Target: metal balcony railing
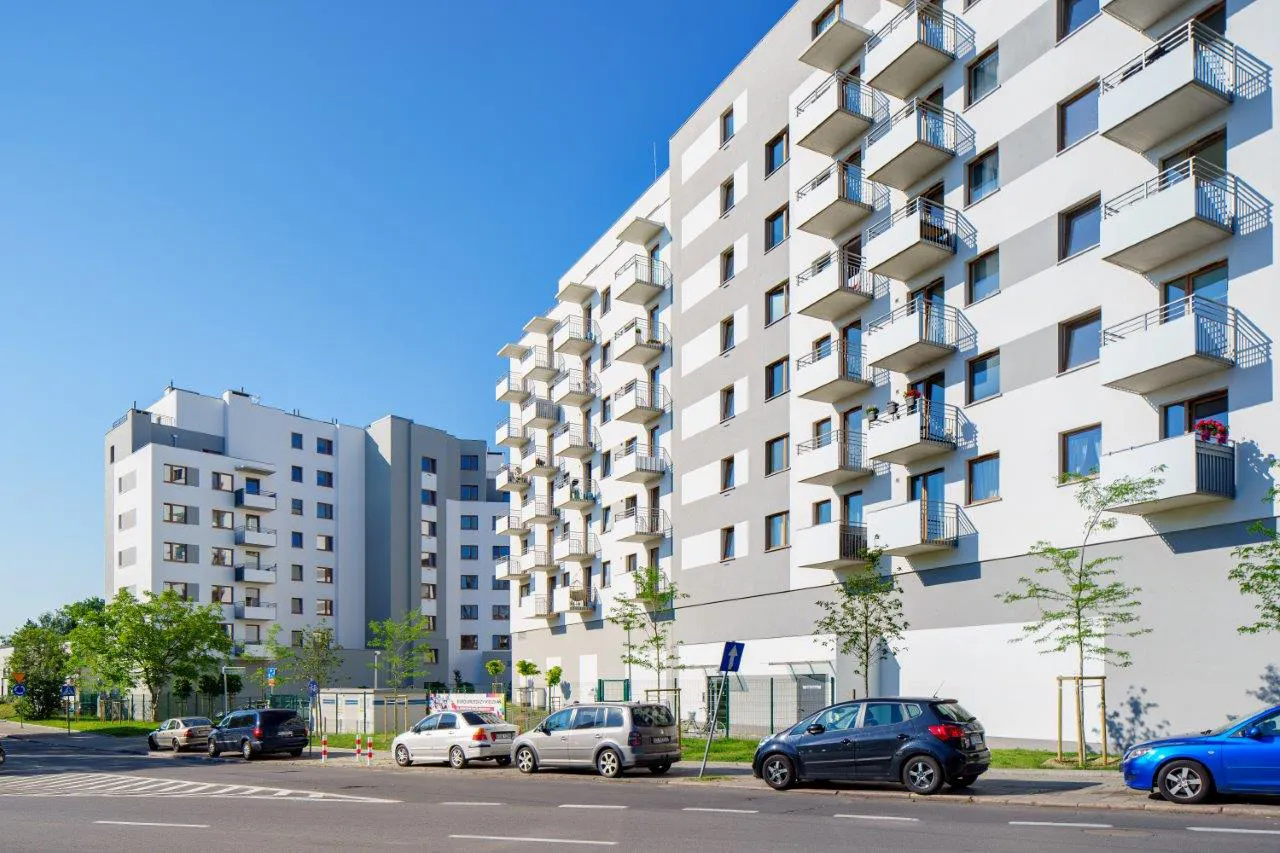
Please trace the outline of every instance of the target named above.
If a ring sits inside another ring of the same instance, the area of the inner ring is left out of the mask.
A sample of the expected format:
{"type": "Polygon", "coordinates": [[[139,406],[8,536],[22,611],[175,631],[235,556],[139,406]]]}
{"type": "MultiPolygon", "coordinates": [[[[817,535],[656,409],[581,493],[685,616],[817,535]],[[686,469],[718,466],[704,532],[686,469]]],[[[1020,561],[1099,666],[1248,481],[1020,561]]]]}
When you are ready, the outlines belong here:
{"type": "Polygon", "coordinates": [[[615,513],[613,517],[613,523],[615,527],[619,521],[634,519],[635,532],[641,534],[666,537],[670,536],[671,526],[667,513],[663,510],[636,506],[622,509],[615,513]]]}
{"type": "Polygon", "coordinates": [[[956,406],[920,398],[900,404],[891,402],[875,419],[868,422],[868,428],[881,427],[906,417],[912,417],[919,413],[919,440],[923,442],[938,442],[955,444],[959,435],[959,411],[956,406]]]}
{"type": "Polygon", "coordinates": [[[631,444],[625,443],[616,447],[611,453],[614,461],[634,456],[634,465],[637,470],[663,474],[670,468],[670,460],[666,450],[660,447],[655,450],[648,444],[631,444]]]}
{"type": "Polygon", "coordinates": [[[520,467],[511,463],[506,463],[497,470],[496,475],[505,476],[509,483],[528,483],[528,477],[522,471],[520,467]]]}
{"type": "Polygon", "coordinates": [[[953,56],[958,52],[964,39],[964,33],[957,27],[957,16],[926,0],[912,0],[905,7],[867,41],[865,50],[869,54],[899,28],[911,26],[916,28],[916,41],[953,56]]]}
{"type": "Polygon", "coordinates": [[[1235,498],[1235,447],[1231,444],[1212,443],[1196,439],[1196,485],[1199,492],[1235,498]]]}
{"type": "Polygon", "coordinates": [[[275,574],[277,570],[277,565],[273,564],[265,566],[261,565],[245,563],[235,565],[234,569],[238,579],[246,572],[255,572],[275,574]]]}
{"type": "Polygon", "coordinates": [[[546,445],[537,445],[530,443],[522,447],[522,466],[527,470],[531,468],[542,468],[554,464],[554,458],[546,445]]]}
{"type": "Polygon", "coordinates": [[[928,101],[912,99],[885,120],[878,123],[867,136],[867,145],[873,145],[897,127],[906,122],[915,122],[917,140],[953,154],[972,146],[974,139],[974,130],[953,112],[928,101]]]}
{"type": "Polygon", "coordinates": [[[1265,208],[1266,202],[1264,198],[1230,173],[1207,161],[1197,157],[1193,157],[1172,166],[1146,182],[1125,192],[1105,204],[1102,218],[1107,219],[1119,214],[1126,208],[1187,181],[1195,181],[1195,213],[1198,218],[1221,225],[1235,233],[1241,214],[1248,216],[1265,208]]]}
{"type": "Polygon", "coordinates": [[[599,342],[600,338],[599,326],[594,322],[589,322],[583,317],[579,315],[564,317],[555,327],[553,333],[558,338],[564,338],[577,339],[593,343],[599,342]]]}
{"type": "Polygon", "coordinates": [[[955,210],[917,196],[890,215],[878,221],[867,230],[865,238],[868,242],[887,232],[897,224],[912,218],[919,218],[920,239],[942,246],[953,252],[957,251],[959,241],[970,242],[974,233],[972,226],[955,210]]]}
{"type": "Polygon", "coordinates": [[[857,560],[866,559],[868,552],[868,538],[866,525],[861,523],[841,523],[839,534],[839,558],[843,560],[857,560]]]}
{"type": "Polygon", "coordinates": [[[536,346],[531,349],[528,358],[528,369],[533,369],[554,370],[556,363],[556,357],[554,352],[548,346],[536,346]]]}
{"type": "Polygon", "coordinates": [[[1195,324],[1196,353],[1233,362],[1240,348],[1242,334],[1237,309],[1213,299],[1192,295],[1166,304],[1138,316],[1104,329],[1101,333],[1101,343],[1103,347],[1143,333],[1152,328],[1184,319],[1195,324]]]}
{"type": "Polygon", "coordinates": [[[1193,20],[1167,34],[1137,57],[1101,79],[1100,84],[1100,98],[1105,96],[1184,44],[1191,43],[1194,53],[1194,78],[1197,83],[1230,99],[1237,94],[1246,96],[1254,94],[1266,81],[1268,70],[1264,64],[1204,24],[1193,20]]]}
{"type": "Polygon", "coordinates": [[[599,487],[596,480],[581,478],[566,471],[557,476],[554,484],[557,491],[567,489],[571,500],[597,500],[599,496],[599,487]]]}
{"type": "Polygon", "coordinates": [[[552,558],[551,552],[546,549],[529,549],[521,554],[520,558],[523,566],[527,568],[534,568],[555,566],[555,562],[552,558]]]}
{"type": "Polygon", "coordinates": [[[860,255],[849,249],[841,249],[832,251],[813,262],[809,267],[799,273],[796,278],[796,288],[804,287],[805,283],[832,267],[833,264],[838,264],[838,282],[841,289],[868,299],[875,298],[876,277],[871,273],[860,255]]]}
{"type": "Polygon", "coordinates": [[[555,540],[568,554],[594,554],[600,552],[597,536],[580,531],[573,532],[567,531],[562,531],[556,535],[555,540]]]}
{"type": "Polygon", "coordinates": [[[837,180],[837,194],[839,199],[869,206],[875,209],[883,208],[888,204],[889,193],[887,188],[865,178],[860,168],[854,165],[845,163],[833,163],[797,190],[796,199],[799,201],[831,180],[837,180]]]}
{"type": "Polygon", "coordinates": [[[839,361],[839,378],[862,382],[869,382],[871,375],[866,362],[864,347],[850,347],[843,341],[833,343],[828,341],[796,360],[796,372],[834,356],[839,361]]]}
{"type": "Polygon", "coordinates": [[[664,262],[646,255],[635,255],[623,264],[615,273],[615,281],[627,278],[664,289],[671,285],[671,272],[664,262]]]}
{"type": "Polygon", "coordinates": [[[251,533],[275,536],[277,531],[273,529],[258,527],[250,527],[246,525],[242,525],[234,528],[235,534],[242,536],[247,532],[251,533]]]}
{"type": "Polygon", "coordinates": [[[888,102],[884,95],[867,85],[860,79],[843,72],[835,72],[825,80],[803,100],[797,106],[795,112],[797,117],[822,99],[832,86],[840,86],[839,106],[846,111],[878,122],[887,115],[888,102]]]}
{"type": "Polygon", "coordinates": [[[261,599],[247,599],[236,602],[236,606],[241,609],[248,607],[262,609],[275,610],[277,606],[275,602],[262,601],[261,599]]]}
{"type": "Polygon", "coordinates": [[[552,381],[553,394],[563,393],[584,394],[594,396],[599,393],[599,383],[594,373],[585,373],[579,370],[565,368],[562,361],[561,370],[552,381]]]}
{"type": "Polygon", "coordinates": [[[937,501],[920,501],[921,529],[921,542],[955,543],[958,539],[959,533],[959,508],[954,504],[937,501]]]}
{"type": "Polygon", "coordinates": [[[499,441],[504,437],[521,440],[526,439],[526,433],[520,421],[509,418],[503,418],[496,424],[496,433],[499,441]]]}
{"type": "Polygon", "coordinates": [[[535,617],[544,617],[552,615],[553,612],[550,605],[550,597],[543,595],[531,596],[531,608],[532,612],[535,617]]]}
{"type": "Polygon", "coordinates": [[[542,518],[559,517],[559,512],[554,508],[553,503],[549,498],[540,498],[525,505],[522,509],[522,519],[524,524],[530,524],[534,518],[542,518]]]}
{"type": "Polygon", "coordinates": [[[581,582],[574,582],[569,591],[569,609],[573,611],[593,611],[596,606],[597,598],[594,587],[585,585],[581,582]]]}
{"type": "Polygon", "coordinates": [[[630,400],[635,407],[653,408],[665,412],[669,412],[671,407],[671,398],[665,387],[648,382],[632,380],[620,388],[612,395],[616,406],[622,401],[630,400]]]}
{"type": "Polygon", "coordinates": [[[539,398],[531,398],[522,406],[522,420],[526,423],[535,419],[559,420],[559,406],[550,400],[539,398]]]}
{"type": "Polygon", "coordinates": [[[565,446],[586,447],[593,450],[598,449],[600,442],[599,432],[593,428],[587,428],[582,425],[566,422],[558,425],[552,431],[553,441],[557,442],[557,446],[565,446]]]}
{"type": "Polygon", "coordinates": [[[823,448],[834,445],[838,447],[838,464],[842,469],[863,470],[870,467],[866,456],[863,435],[859,433],[848,433],[843,430],[836,430],[800,443],[796,446],[797,455],[815,452],[823,448]]]}
{"type": "Polygon", "coordinates": [[[953,306],[922,303],[912,300],[871,322],[867,328],[867,333],[871,334],[901,322],[917,323],[917,336],[920,341],[951,347],[957,346],[961,336],[961,313],[953,306]]]}
{"type": "Polygon", "coordinates": [[[504,392],[511,392],[522,393],[527,390],[527,384],[524,378],[508,372],[501,375],[497,381],[496,386],[504,392]]]}
{"type": "Polygon", "coordinates": [[[667,326],[661,323],[653,324],[643,319],[636,318],[626,322],[612,337],[615,342],[634,339],[637,344],[666,347],[670,342],[670,334],[667,326]]]}

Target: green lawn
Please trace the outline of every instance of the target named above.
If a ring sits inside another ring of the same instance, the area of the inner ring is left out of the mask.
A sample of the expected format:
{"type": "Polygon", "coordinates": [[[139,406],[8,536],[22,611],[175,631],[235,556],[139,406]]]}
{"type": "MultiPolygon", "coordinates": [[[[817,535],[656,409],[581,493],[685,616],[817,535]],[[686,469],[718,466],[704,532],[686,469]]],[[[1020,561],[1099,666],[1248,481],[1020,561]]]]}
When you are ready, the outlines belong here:
{"type": "MultiPolygon", "coordinates": [[[[1046,768],[1067,769],[1078,769],[1074,762],[1074,754],[1065,755],[1066,762],[1059,764],[1056,760],[1057,756],[1055,751],[1022,749],[992,749],[992,767],[999,768],[1032,769],[1046,768]]],[[[1100,756],[1095,756],[1095,760],[1084,769],[1096,770],[1100,769],[1119,770],[1118,756],[1112,755],[1112,763],[1105,765],[1101,764],[1100,756]]]]}
{"type": "MultiPolygon", "coordinates": [[[[1022,749],[993,749],[992,754],[992,768],[1037,769],[1048,767],[1075,769],[1073,764],[1056,764],[1056,753],[1049,751],[1022,749]]],[[[759,740],[731,738],[713,740],[708,760],[723,762],[751,762],[759,740]]],[[[682,744],[683,760],[688,761],[701,761],[705,742],[686,738],[682,744]]],[[[1111,765],[1092,764],[1086,769],[1118,769],[1118,764],[1113,761],[1111,765]]]]}
{"type": "MultiPolygon", "coordinates": [[[[346,733],[329,733],[328,738],[328,743],[331,748],[344,749],[354,749],[355,735],[346,733]]],[[[375,752],[388,750],[392,742],[397,735],[390,733],[374,734],[374,746],[375,752]]],[[[321,736],[317,734],[312,736],[312,742],[318,749],[321,744],[321,736]]]]}
{"type": "MultiPolygon", "coordinates": [[[[723,762],[750,762],[754,755],[760,739],[720,738],[712,740],[708,760],[723,762]]],[[[682,740],[682,758],[686,761],[701,761],[706,744],[705,740],[686,737],[682,740]]]]}
{"type": "MultiPolygon", "coordinates": [[[[145,735],[155,730],[158,724],[150,721],[102,721],[90,718],[77,719],[71,718],[71,729],[75,731],[89,732],[112,737],[136,737],[145,735]]],[[[31,724],[65,729],[67,725],[66,718],[52,718],[41,720],[31,720],[23,721],[31,724]]]]}

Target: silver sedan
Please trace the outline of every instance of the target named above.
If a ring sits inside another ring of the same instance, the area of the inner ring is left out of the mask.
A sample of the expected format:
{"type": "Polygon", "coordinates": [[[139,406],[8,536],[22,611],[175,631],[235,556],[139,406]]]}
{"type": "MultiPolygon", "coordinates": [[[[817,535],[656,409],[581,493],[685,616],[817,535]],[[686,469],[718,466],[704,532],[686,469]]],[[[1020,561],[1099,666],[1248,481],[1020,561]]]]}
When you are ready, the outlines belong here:
{"type": "Polygon", "coordinates": [[[392,746],[394,758],[399,766],[406,767],[416,762],[446,762],[455,769],[465,768],[471,760],[494,760],[500,767],[511,763],[511,747],[518,729],[492,713],[469,711],[445,711],[429,715],[394,740],[392,746]]]}
{"type": "Polygon", "coordinates": [[[185,718],[172,718],[163,722],[160,727],[148,736],[148,746],[149,750],[168,749],[178,753],[187,748],[206,748],[212,725],[211,719],[201,717],[187,717],[185,718]]]}

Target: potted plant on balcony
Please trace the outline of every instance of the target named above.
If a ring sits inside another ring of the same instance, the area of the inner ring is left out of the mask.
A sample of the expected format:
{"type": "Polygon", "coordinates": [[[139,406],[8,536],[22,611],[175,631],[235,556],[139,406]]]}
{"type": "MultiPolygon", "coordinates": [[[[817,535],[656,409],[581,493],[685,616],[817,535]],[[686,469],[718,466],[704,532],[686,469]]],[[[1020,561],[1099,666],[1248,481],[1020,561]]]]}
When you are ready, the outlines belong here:
{"type": "Polygon", "coordinates": [[[878,407],[874,406],[868,406],[865,410],[866,417],[869,421],[873,421],[877,420],[880,411],[878,407]]]}
{"type": "Polygon", "coordinates": [[[1201,441],[1208,442],[1216,439],[1219,444],[1224,444],[1228,441],[1229,433],[1227,425],[1215,419],[1203,419],[1194,424],[1194,429],[1197,433],[1201,441]]]}
{"type": "Polygon", "coordinates": [[[921,397],[920,391],[912,386],[904,390],[903,395],[908,413],[914,412],[921,397]]]}

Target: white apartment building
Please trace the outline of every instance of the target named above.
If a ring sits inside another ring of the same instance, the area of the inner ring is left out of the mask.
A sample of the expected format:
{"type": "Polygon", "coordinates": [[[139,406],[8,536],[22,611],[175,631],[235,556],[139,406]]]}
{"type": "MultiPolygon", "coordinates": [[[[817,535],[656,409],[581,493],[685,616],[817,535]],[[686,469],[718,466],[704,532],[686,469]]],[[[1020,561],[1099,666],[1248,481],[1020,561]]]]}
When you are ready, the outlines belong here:
{"type": "Polygon", "coordinates": [[[420,609],[436,621],[427,681],[453,683],[456,669],[464,680],[487,690],[490,680],[482,665],[493,657],[509,662],[506,616],[508,588],[494,579],[494,562],[507,548],[492,532],[493,522],[508,506],[493,486],[494,463],[483,440],[464,440],[392,415],[361,429],[265,406],[243,391],[228,391],[219,398],[171,387],[147,409],[132,408],[106,433],[106,596],[128,587],[135,595],[172,589],[192,601],[221,604],[238,657],[262,657],[271,627],[279,625],[278,642],[298,644],[306,627],[331,626],[346,656],[342,684],[372,684],[371,653],[365,652],[369,622],[420,609]]]}
{"type": "Polygon", "coordinates": [[[1277,245],[1271,208],[1280,191],[1273,78],[1280,7],[1276,0],[946,0],[799,0],[670,139],[670,169],[562,279],[556,304],[499,354],[512,360],[497,397],[514,406],[499,443],[535,448],[543,478],[509,470],[500,488],[523,490],[534,512],[508,522],[528,594],[516,627],[514,656],[562,666],[573,688],[623,676],[620,633],[601,619],[610,599],[627,591],[625,566],[645,563],[647,541],[606,532],[620,504],[664,511],[659,565],[688,597],[676,603],[674,632],[685,668],[667,684],[684,687],[686,708],[701,701],[725,639],[746,641],[743,673],[784,683],[797,695],[848,696],[862,681],[813,627],[832,584],[881,546],[903,588],[909,629],[903,648],[874,673],[874,692],[957,695],[997,736],[1053,737],[1058,675],[1073,673],[1073,663],[1016,641],[1037,612],[996,599],[1039,565],[1029,550],[1038,541],[1078,545],[1082,517],[1060,475],[1141,476],[1159,467],[1157,494],[1122,511],[1091,553],[1120,557],[1118,579],[1141,588],[1143,636],[1119,641],[1134,654],[1132,667],[1100,666],[1112,705],[1140,696],[1154,730],[1198,727],[1251,704],[1275,642],[1237,634],[1253,610],[1226,576],[1251,521],[1275,519],[1269,466],[1280,421],[1270,343],[1280,325],[1280,304],[1269,291],[1277,245]],[[630,379],[664,386],[652,423],[618,424],[616,397],[561,398],[547,384],[564,370],[618,371],[618,293],[634,287],[625,259],[657,252],[663,281],[646,283],[619,318],[664,324],[654,361],[621,368],[630,379]],[[657,498],[603,456],[622,438],[663,448],[657,498]],[[566,412],[600,441],[567,457],[534,430],[562,423],[566,412]],[[553,481],[562,466],[598,480],[583,507],[556,505],[553,481]],[[559,608],[550,580],[564,576],[597,589],[594,609],[559,608]],[[565,523],[598,539],[572,557],[537,552],[565,523]],[[1228,425],[1223,441],[1195,430],[1207,419],[1228,425]]]}

